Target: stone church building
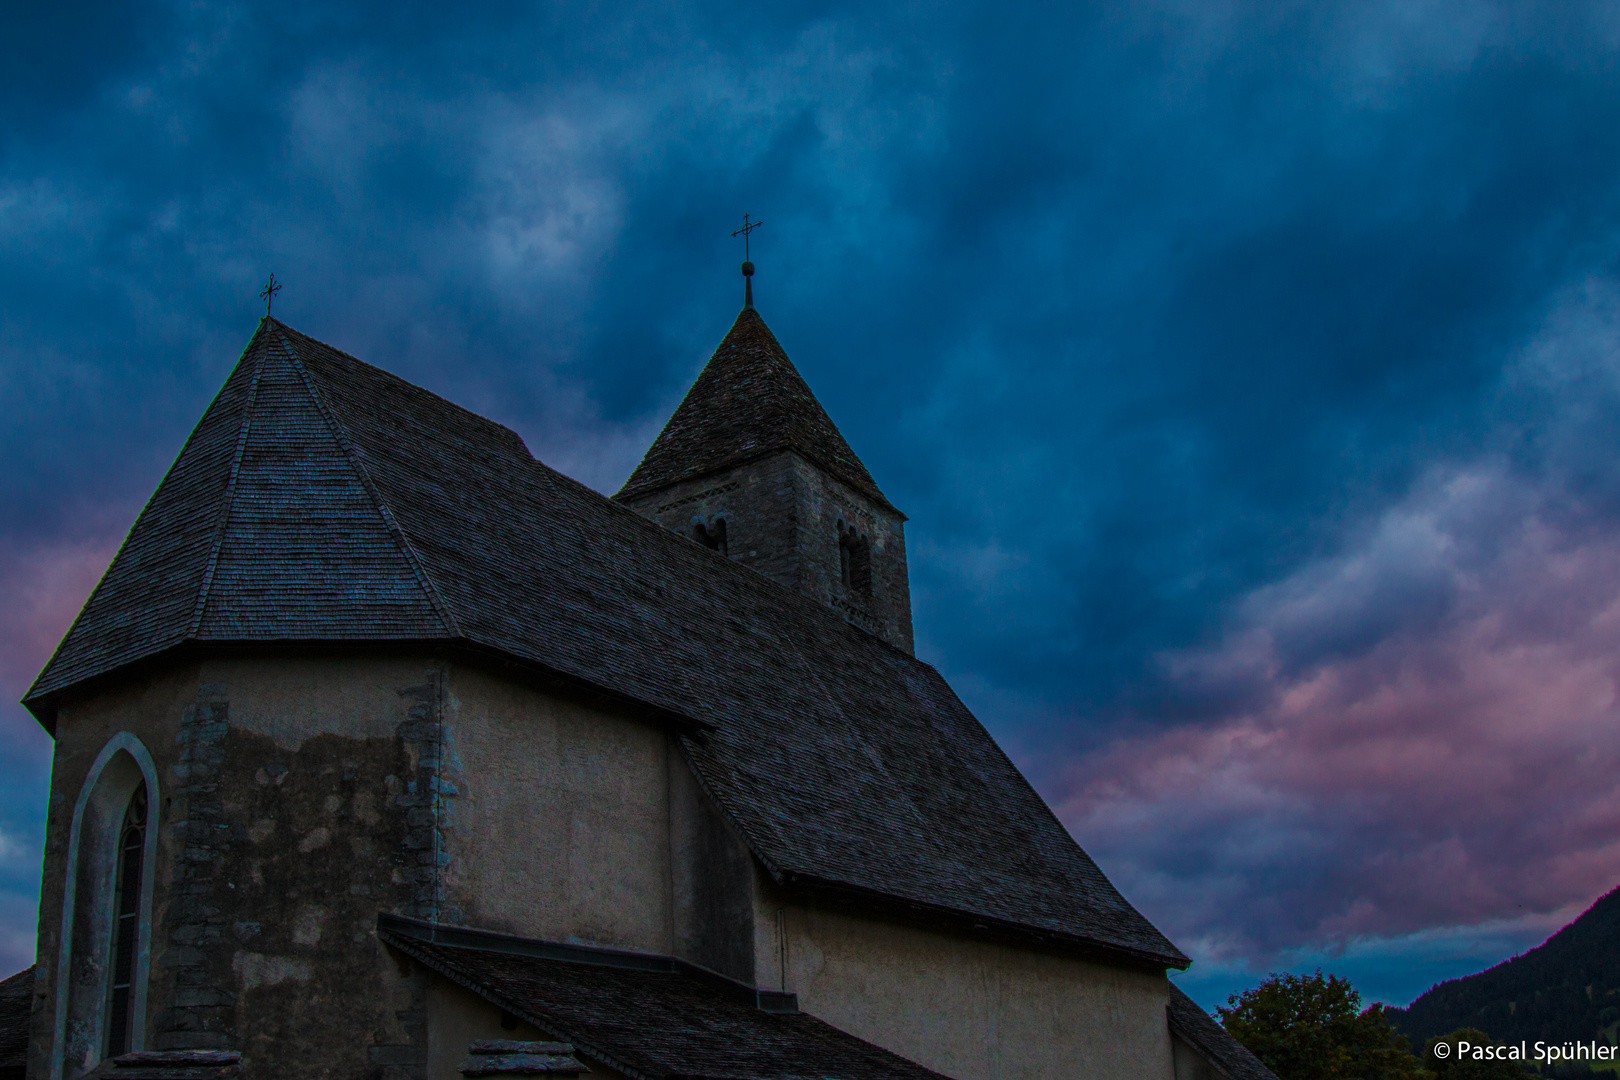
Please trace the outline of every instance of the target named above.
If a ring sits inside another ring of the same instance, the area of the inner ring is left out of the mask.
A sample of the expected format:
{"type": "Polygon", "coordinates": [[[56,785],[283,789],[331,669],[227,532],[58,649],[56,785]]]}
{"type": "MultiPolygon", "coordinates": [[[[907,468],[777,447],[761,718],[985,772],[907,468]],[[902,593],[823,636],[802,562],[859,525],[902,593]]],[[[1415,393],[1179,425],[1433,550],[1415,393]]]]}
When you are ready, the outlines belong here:
{"type": "Polygon", "coordinates": [[[5,982],[16,1074],[35,1080],[228,1076],[438,1080],[493,1075],[769,1080],[955,1077],[959,1080],[1267,1080],[1271,1075],[1166,979],[1189,960],[1121,896],[934,669],[913,656],[904,523],[750,303],[622,490],[610,500],[536,461],[514,432],[266,317],[24,702],[55,740],[35,967],[5,982]]]}

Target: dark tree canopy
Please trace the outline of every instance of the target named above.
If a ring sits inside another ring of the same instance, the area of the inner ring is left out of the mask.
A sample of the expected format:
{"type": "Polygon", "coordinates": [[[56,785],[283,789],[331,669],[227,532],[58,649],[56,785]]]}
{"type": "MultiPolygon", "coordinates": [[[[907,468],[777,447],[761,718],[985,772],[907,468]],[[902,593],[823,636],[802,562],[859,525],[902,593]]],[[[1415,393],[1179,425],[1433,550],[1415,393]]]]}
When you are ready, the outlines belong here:
{"type": "Polygon", "coordinates": [[[1347,980],[1317,971],[1313,975],[1273,974],[1256,987],[1228,999],[1228,1007],[1216,1009],[1224,1027],[1282,1080],[1420,1080],[1425,1074],[1405,1037],[1396,1032],[1379,1003],[1362,1009],[1360,995],[1347,980]]]}

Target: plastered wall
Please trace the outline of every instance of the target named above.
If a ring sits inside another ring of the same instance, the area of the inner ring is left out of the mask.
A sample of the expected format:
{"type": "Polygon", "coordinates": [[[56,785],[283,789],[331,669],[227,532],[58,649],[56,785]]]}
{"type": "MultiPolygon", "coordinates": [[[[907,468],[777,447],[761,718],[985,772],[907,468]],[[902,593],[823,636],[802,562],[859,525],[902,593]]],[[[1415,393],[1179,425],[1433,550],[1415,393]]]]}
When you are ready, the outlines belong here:
{"type": "MultiPolygon", "coordinates": [[[[429,972],[427,979],[428,1024],[430,1051],[426,1071],[427,1080],[463,1080],[459,1067],[467,1058],[467,1049],[472,1041],[493,1040],[550,1041],[555,1037],[515,1018],[508,1018],[509,1027],[502,1023],[503,1015],[499,1008],[455,983],[429,972]]],[[[576,1055],[590,1070],[590,1080],[627,1080],[623,1074],[576,1050],[576,1055]]]]}
{"type": "MultiPolygon", "coordinates": [[[[147,1048],[228,1048],[242,1050],[249,1078],[269,1061],[319,1061],[319,1072],[405,1078],[423,1075],[431,1011],[421,972],[391,956],[374,935],[379,910],[547,939],[674,953],[747,979],[753,970],[749,856],[692,779],[673,737],[660,727],[425,651],[386,653],[298,653],[180,665],[62,705],[48,814],[31,1078],[50,1080],[68,820],[91,763],[117,732],[130,732],[150,751],[159,778],[150,813],[157,833],[148,1002],[142,1040],[147,1048]]],[[[86,1060],[68,1064],[66,1080],[97,1057],[93,1040],[86,1060]]]]}
{"type": "Polygon", "coordinates": [[[1196,1049],[1178,1036],[1171,1034],[1174,1060],[1174,1080],[1225,1080],[1224,1075],[1219,1071],[1196,1049]]]}
{"type": "Polygon", "coordinates": [[[959,1080],[1111,1080],[1176,1080],[1166,1014],[1168,983],[1163,974],[1124,969],[855,916],[810,905],[791,903],[762,883],[756,941],[759,985],[784,985],[798,995],[801,1008],[838,1027],[959,1080]]]}
{"type": "Polygon", "coordinates": [[[525,936],[669,953],[673,941],[670,870],[668,734],[661,728],[595,710],[466,666],[451,666],[446,684],[442,829],[445,837],[445,903],[458,923],[525,936]]]}

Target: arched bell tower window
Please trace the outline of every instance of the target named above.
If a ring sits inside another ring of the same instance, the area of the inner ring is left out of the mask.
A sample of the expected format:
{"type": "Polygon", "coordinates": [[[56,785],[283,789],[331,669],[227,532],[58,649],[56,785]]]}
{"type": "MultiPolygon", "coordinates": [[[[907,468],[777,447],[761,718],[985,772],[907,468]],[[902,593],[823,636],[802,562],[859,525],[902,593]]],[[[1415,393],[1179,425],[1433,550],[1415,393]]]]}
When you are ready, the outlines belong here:
{"type": "Polygon", "coordinates": [[[870,546],[869,538],[858,531],[854,524],[847,524],[841,519],[837,522],[840,572],[841,582],[846,588],[863,596],[870,597],[873,591],[870,546]]]}
{"type": "Polygon", "coordinates": [[[116,903],[112,945],[112,980],[107,1025],[106,1057],[114,1057],[129,1051],[133,1045],[132,995],[139,939],[147,811],[147,791],[143,781],[131,798],[120,832],[115,888],[116,903]]]}
{"type": "Polygon", "coordinates": [[[710,549],[724,555],[728,555],[726,518],[717,516],[712,523],[705,524],[702,520],[694,521],[692,528],[692,538],[710,549]]]}

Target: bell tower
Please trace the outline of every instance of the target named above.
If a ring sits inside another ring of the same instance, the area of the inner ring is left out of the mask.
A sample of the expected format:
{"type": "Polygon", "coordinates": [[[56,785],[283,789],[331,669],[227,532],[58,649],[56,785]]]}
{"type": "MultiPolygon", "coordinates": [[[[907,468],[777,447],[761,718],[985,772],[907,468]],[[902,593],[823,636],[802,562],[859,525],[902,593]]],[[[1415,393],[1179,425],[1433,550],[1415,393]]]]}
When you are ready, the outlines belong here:
{"type": "Polygon", "coordinates": [[[745,306],[664,428],[615,499],[675,532],[832,608],[848,621],[910,654],[913,643],[902,513],[883,495],[751,303],[752,262],[744,262],[745,306]]]}

